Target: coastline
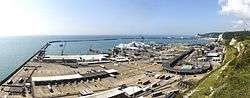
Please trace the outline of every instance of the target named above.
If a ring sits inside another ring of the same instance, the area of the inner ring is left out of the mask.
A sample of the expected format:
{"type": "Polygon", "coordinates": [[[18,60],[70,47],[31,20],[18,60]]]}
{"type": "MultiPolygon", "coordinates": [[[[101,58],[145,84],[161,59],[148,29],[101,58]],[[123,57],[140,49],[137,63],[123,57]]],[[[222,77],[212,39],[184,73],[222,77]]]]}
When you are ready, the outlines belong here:
{"type": "Polygon", "coordinates": [[[49,45],[49,43],[46,43],[46,44],[41,47],[43,48],[41,48],[37,51],[27,60],[22,64],[20,65],[22,66],[20,66],[13,71],[6,77],[0,81],[0,85],[4,84],[6,81],[7,81],[14,75],[22,68],[32,59],[38,54],[42,51],[40,50],[46,49],[49,45]]]}

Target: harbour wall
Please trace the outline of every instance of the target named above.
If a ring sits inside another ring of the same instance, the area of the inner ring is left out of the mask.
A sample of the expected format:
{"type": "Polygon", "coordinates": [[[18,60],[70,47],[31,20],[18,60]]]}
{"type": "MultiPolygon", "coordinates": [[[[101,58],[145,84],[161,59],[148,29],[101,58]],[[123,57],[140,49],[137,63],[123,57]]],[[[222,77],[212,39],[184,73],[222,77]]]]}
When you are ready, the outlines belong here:
{"type": "Polygon", "coordinates": [[[20,65],[22,66],[20,66],[11,73],[5,78],[0,82],[0,86],[1,85],[3,84],[7,81],[15,74],[22,68],[32,59],[42,51],[46,49],[50,44],[51,43],[47,43],[43,46],[42,47],[42,48],[36,52],[27,60],[22,64],[20,65]]]}

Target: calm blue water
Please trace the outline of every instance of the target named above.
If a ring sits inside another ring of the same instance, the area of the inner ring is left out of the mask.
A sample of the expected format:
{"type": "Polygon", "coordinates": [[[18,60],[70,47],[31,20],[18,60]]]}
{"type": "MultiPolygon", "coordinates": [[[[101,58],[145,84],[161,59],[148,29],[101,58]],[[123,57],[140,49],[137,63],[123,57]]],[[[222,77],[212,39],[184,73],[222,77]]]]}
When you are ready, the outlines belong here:
{"type": "MultiPolygon", "coordinates": [[[[142,41],[142,39],[132,39],[134,38],[138,38],[138,36],[26,36],[24,37],[0,37],[0,69],[0,80],[4,79],[5,77],[17,68],[26,60],[46,43],[46,42],[56,40],[90,40],[111,39],[116,39],[118,40],[114,40],[92,41],[86,41],[82,42],[68,43],[65,45],[64,54],[88,54],[88,49],[91,48],[100,50],[105,51],[110,48],[121,43],[128,43],[132,41],[142,41]],[[130,39],[125,39],[128,38],[130,39]]],[[[208,42],[204,40],[195,39],[192,39],[191,36],[184,36],[184,39],[181,39],[180,36],[174,36],[177,38],[168,39],[166,38],[170,36],[154,35],[156,36],[144,36],[145,40],[144,41],[150,43],[148,42],[163,43],[171,43],[175,42],[182,43],[198,43],[200,44],[208,42]]],[[[56,43],[47,48],[47,54],[60,54],[62,49],[63,48],[59,45],[63,43],[56,43]]]]}

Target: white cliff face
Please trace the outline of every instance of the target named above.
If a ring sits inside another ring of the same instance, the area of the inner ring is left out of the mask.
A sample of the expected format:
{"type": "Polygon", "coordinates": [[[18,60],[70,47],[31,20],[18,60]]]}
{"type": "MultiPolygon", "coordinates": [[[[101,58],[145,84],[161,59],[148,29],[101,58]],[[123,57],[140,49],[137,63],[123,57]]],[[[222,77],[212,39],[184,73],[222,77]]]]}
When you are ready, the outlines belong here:
{"type": "Polygon", "coordinates": [[[233,38],[232,38],[229,44],[231,46],[232,46],[237,49],[238,52],[242,52],[240,51],[244,48],[244,44],[241,42],[237,42],[237,40],[233,38]]]}
{"type": "Polygon", "coordinates": [[[231,46],[235,46],[237,44],[237,40],[233,38],[232,38],[229,44],[231,46]]]}
{"type": "Polygon", "coordinates": [[[240,51],[241,53],[241,51],[244,47],[243,43],[242,42],[238,42],[235,46],[235,47],[239,53],[240,51]]]}
{"type": "Polygon", "coordinates": [[[218,37],[218,41],[222,42],[223,40],[223,34],[220,34],[218,37]]]}
{"type": "Polygon", "coordinates": [[[242,49],[243,51],[244,45],[242,42],[236,42],[238,41],[234,38],[232,38],[229,44],[231,46],[232,46],[237,49],[238,52],[241,52],[242,49]]]}

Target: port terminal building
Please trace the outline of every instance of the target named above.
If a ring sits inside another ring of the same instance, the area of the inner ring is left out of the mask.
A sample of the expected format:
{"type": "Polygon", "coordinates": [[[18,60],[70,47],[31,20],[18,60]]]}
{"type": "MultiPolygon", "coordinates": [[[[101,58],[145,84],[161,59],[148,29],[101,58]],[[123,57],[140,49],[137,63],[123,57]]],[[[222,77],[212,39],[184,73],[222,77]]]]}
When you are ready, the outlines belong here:
{"type": "Polygon", "coordinates": [[[81,74],[77,73],[78,74],[67,75],[53,76],[37,77],[32,77],[31,80],[35,85],[46,85],[58,83],[65,83],[77,81],[85,80],[85,81],[94,79],[103,78],[107,77],[114,74],[118,74],[117,70],[111,69],[107,70],[99,71],[96,72],[90,73],[81,74]]]}

